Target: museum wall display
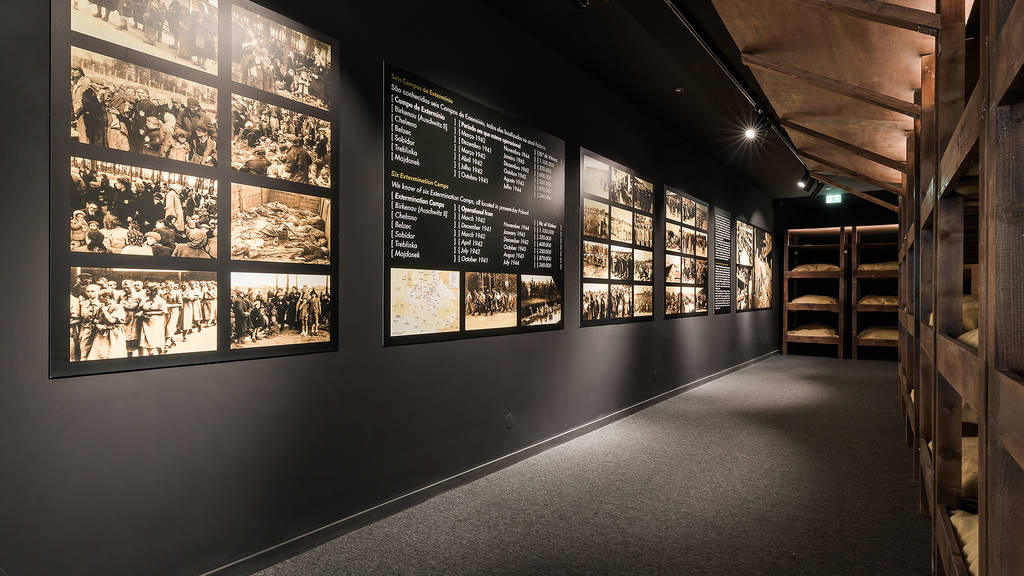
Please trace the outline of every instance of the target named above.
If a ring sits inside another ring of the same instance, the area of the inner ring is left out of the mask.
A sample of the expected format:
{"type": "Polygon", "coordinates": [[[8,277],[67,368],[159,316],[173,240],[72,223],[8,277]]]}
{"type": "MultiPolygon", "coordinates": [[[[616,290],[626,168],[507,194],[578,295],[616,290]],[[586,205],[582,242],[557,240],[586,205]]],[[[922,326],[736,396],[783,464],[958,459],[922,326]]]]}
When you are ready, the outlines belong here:
{"type": "Polygon", "coordinates": [[[52,92],[51,267],[51,376],[67,376],[338,349],[335,307],[338,262],[334,259],[338,184],[335,175],[337,127],[331,98],[338,81],[338,43],[251,2],[196,1],[171,5],[64,1],[52,3],[53,86],[67,87],[52,92]]]}
{"type": "Polygon", "coordinates": [[[386,311],[386,343],[391,344],[558,328],[562,327],[564,188],[565,142],[490,110],[458,94],[389,65],[384,71],[385,115],[385,287],[390,301],[386,311]]]}
{"type": "Polygon", "coordinates": [[[732,312],[733,302],[733,278],[732,274],[733,240],[733,222],[732,215],[723,209],[716,206],[713,212],[713,225],[714,243],[713,250],[714,258],[713,281],[713,305],[715,314],[727,314],[732,312]]]}
{"type": "Polygon", "coordinates": [[[774,250],[772,234],[737,219],[735,223],[736,277],[736,285],[735,290],[737,311],[747,311],[769,309],[773,304],[773,258],[774,250]]]}
{"type": "MultiPolygon", "coordinates": [[[[580,147],[615,159],[649,182],[670,184],[765,230],[775,226],[770,199],[756,187],[573,62],[478,0],[308,3],[261,0],[262,6],[218,0],[216,56],[151,54],[143,24],[123,30],[117,10],[95,19],[96,3],[78,0],[78,10],[92,26],[138,39],[136,49],[71,29],[72,0],[55,3],[16,3],[0,27],[19,54],[9,62],[18,89],[2,91],[11,141],[3,160],[12,185],[0,218],[15,241],[3,243],[9,330],[0,331],[2,446],[0,457],[8,488],[0,492],[1,568],[9,574],[61,575],[91,572],[112,576],[230,573],[244,573],[268,549],[352,517],[365,520],[402,508],[406,495],[661,394],[772,352],[779,347],[777,310],[664,320],[662,274],[653,274],[654,313],[649,321],[580,328],[581,264],[580,147]],[[386,347],[385,232],[386,227],[384,62],[565,142],[564,186],[572,198],[564,206],[562,329],[386,347]],[[123,150],[71,141],[70,46],[187,81],[200,108],[217,116],[217,167],[123,150]],[[122,175],[135,185],[192,188],[198,204],[218,215],[217,258],[196,258],[186,242],[177,257],[135,246],[126,254],[70,250],[74,210],[71,195],[71,166],[122,175]],[[114,283],[127,294],[124,279],[169,292],[192,292],[193,335],[178,333],[168,355],[71,363],[68,315],[73,268],[114,283]],[[263,336],[232,350],[230,327],[232,286],[247,294],[254,281],[249,274],[266,274],[263,281],[331,288],[332,344],[262,347],[263,336]],[[318,39],[330,39],[334,88],[322,92],[313,74],[298,84],[265,83],[268,70],[254,66],[234,80],[230,54],[249,47],[232,43],[233,5],[318,39]],[[279,126],[276,110],[293,112],[290,122],[329,121],[331,161],[309,163],[308,182],[294,182],[269,143],[228,135],[245,115],[266,113],[279,126]],[[194,325],[196,304],[217,315],[215,351],[177,352],[186,344],[200,346],[211,329],[194,325]],[[67,368],[90,373],[51,378],[51,353],[67,368]],[[252,110],[235,96],[269,105],[252,110]],[[215,90],[216,108],[202,92],[204,86],[215,90]],[[294,218],[316,224],[299,230],[294,218]]],[[[655,186],[653,271],[664,268],[662,191],[655,186]]],[[[174,39],[166,29],[156,43],[174,39]]]]}
{"type": "Polygon", "coordinates": [[[708,245],[709,205],[684,193],[665,186],[664,196],[665,230],[665,318],[675,318],[708,314],[708,245]]]}

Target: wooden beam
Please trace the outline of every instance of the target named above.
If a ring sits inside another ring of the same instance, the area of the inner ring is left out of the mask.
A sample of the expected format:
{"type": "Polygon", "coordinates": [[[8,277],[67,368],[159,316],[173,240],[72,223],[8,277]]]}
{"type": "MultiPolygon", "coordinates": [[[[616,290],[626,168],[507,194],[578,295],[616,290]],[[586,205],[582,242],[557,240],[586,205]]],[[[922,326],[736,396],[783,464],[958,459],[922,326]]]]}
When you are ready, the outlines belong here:
{"type": "Polygon", "coordinates": [[[818,163],[838,171],[842,173],[895,194],[899,195],[901,191],[900,187],[894,184],[884,182],[849,169],[836,163],[799,149],[800,155],[807,159],[818,163]]]}
{"type": "Polygon", "coordinates": [[[797,0],[804,3],[854,16],[859,18],[921,33],[933,36],[938,36],[941,29],[941,19],[938,13],[920,10],[888,3],[877,0],[797,0]]]}
{"type": "Polygon", "coordinates": [[[921,107],[916,104],[841,81],[837,80],[812,72],[770,61],[760,56],[745,53],[741,55],[744,65],[756,67],[775,72],[803,80],[830,91],[915,118],[919,118],[921,114],[921,107]]]}
{"type": "Polygon", "coordinates": [[[832,180],[826,176],[819,173],[812,173],[812,177],[824,183],[840,189],[848,193],[898,213],[899,209],[896,205],[892,204],[866,193],[838,183],[832,180]]]}
{"type": "Polygon", "coordinates": [[[992,57],[992,70],[991,84],[993,104],[1003,105],[1011,103],[1019,98],[1024,91],[1024,32],[1024,4],[1014,3],[1006,20],[996,42],[996,48],[992,57]]]}
{"type": "Polygon", "coordinates": [[[876,163],[899,171],[905,174],[908,173],[908,168],[906,163],[891,159],[887,157],[846,142],[788,120],[780,119],[780,124],[788,128],[814,138],[844,149],[856,155],[876,163]]]}

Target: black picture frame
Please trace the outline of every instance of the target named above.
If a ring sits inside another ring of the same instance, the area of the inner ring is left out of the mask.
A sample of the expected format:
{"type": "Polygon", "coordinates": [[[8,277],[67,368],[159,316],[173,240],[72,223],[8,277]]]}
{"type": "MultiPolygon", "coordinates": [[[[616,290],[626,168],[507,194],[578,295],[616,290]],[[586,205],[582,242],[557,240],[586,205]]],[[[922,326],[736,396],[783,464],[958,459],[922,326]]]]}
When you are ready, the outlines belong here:
{"type": "Polygon", "coordinates": [[[665,230],[662,252],[664,265],[665,302],[663,312],[664,318],[671,319],[708,316],[712,308],[713,298],[709,285],[712,272],[711,259],[711,205],[672,186],[663,186],[663,226],[665,230]],[[682,292],[692,290],[695,300],[695,310],[687,313],[683,307],[680,312],[670,312],[669,291],[677,288],[682,292]],[[680,260],[682,268],[678,282],[671,280],[670,265],[676,259],[680,260]],[[697,307],[697,290],[703,290],[705,301],[703,309],[697,307]],[[694,276],[688,279],[685,272],[689,262],[694,264],[694,276]],[[671,232],[677,229],[681,232],[679,246],[671,236],[671,232]],[[699,247],[699,236],[704,236],[704,247],[702,255],[699,247]],[[674,204],[678,202],[681,213],[676,214],[674,204]],[[702,262],[704,270],[702,282],[699,270],[702,262]],[[692,216],[686,212],[692,207],[692,216]],[[692,237],[692,241],[685,240],[692,237]]]}

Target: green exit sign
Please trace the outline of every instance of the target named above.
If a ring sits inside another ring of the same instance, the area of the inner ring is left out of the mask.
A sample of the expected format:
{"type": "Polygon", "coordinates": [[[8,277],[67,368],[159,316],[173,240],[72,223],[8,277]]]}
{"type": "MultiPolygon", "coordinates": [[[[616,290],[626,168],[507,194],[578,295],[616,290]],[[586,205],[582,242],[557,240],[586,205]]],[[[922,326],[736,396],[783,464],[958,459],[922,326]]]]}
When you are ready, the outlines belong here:
{"type": "Polygon", "coordinates": [[[825,204],[840,204],[842,201],[842,193],[828,193],[825,197],[825,204]]]}

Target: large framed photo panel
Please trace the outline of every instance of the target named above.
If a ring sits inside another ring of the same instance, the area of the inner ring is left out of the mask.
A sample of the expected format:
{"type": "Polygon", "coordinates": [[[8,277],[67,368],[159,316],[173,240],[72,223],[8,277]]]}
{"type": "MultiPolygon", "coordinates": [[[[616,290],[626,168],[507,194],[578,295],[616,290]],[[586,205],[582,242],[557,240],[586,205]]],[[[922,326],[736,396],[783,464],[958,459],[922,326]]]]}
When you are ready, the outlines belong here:
{"type": "Polygon", "coordinates": [[[396,345],[557,329],[563,328],[563,254],[565,141],[497,112],[452,91],[388,64],[384,71],[385,116],[384,185],[384,344],[396,345]]]}
{"type": "Polygon", "coordinates": [[[582,148],[580,161],[581,179],[580,195],[581,215],[581,326],[614,324],[653,319],[654,184],[622,165],[582,148]]]}
{"type": "Polygon", "coordinates": [[[772,271],[774,246],[772,235],[766,231],[736,219],[735,228],[736,271],[736,285],[735,290],[737,311],[748,311],[770,309],[773,305],[773,275],[772,271]]]}
{"type": "Polygon", "coordinates": [[[708,295],[708,249],[709,205],[691,196],[669,187],[665,187],[665,318],[676,318],[707,315],[709,310],[708,295]]]}
{"type": "Polygon", "coordinates": [[[333,114],[339,83],[338,41],[246,0],[196,0],[148,3],[52,0],[51,59],[50,376],[59,377],[337,350],[337,263],[338,180],[335,144],[339,128],[333,114]]]}

